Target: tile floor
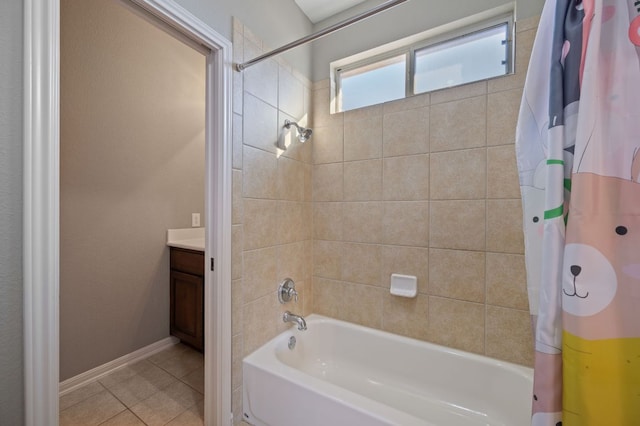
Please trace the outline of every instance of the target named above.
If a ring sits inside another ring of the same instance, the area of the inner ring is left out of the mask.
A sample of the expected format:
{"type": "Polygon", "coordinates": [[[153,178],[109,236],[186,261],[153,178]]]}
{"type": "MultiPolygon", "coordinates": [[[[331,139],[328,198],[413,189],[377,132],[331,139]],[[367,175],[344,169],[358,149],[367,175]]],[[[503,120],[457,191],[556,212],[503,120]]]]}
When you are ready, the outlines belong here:
{"type": "Polygon", "coordinates": [[[60,426],[88,426],[93,425],[116,426],[153,426],[158,425],[179,426],[203,425],[204,411],[203,397],[204,391],[204,358],[202,354],[182,344],[177,344],[144,360],[118,370],[102,378],[88,384],[60,398],[60,426]]]}

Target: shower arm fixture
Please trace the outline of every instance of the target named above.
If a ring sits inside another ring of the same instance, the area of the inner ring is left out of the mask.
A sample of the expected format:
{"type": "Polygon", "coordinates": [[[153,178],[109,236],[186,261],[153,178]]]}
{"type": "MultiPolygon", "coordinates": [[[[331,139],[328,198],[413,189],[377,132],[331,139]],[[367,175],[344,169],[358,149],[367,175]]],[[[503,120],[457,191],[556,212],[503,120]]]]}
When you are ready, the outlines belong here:
{"type": "Polygon", "coordinates": [[[388,0],[372,9],[328,27],[317,32],[289,43],[281,47],[268,52],[248,61],[243,63],[239,63],[235,65],[236,70],[240,72],[247,68],[260,62],[268,58],[284,52],[296,47],[318,39],[360,21],[405,2],[409,0],[388,0]]]}
{"type": "Polygon", "coordinates": [[[311,136],[313,132],[311,128],[305,128],[300,126],[295,122],[289,121],[291,120],[286,119],[284,123],[284,127],[289,130],[292,125],[297,129],[298,135],[298,140],[302,143],[306,142],[311,136]]]}
{"type": "Polygon", "coordinates": [[[309,140],[310,137],[311,139],[311,134],[313,134],[313,130],[310,129],[306,127],[299,126],[298,123],[294,123],[293,121],[285,120],[284,121],[284,129],[288,129],[292,126],[294,126],[298,131],[298,139],[300,143],[304,143],[309,140]]]}

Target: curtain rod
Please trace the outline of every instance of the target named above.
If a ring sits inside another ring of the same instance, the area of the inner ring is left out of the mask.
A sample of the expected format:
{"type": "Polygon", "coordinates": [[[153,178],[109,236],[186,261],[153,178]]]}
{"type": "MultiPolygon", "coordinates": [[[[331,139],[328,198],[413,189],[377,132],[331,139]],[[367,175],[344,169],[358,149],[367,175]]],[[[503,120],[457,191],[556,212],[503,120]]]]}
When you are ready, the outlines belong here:
{"type": "Polygon", "coordinates": [[[281,47],[268,52],[246,62],[236,64],[235,69],[240,72],[247,68],[268,58],[279,54],[306,43],[313,41],[360,21],[405,2],[409,0],[389,0],[375,7],[370,10],[345,20],[312,34],[287,44],[281,47]]]}

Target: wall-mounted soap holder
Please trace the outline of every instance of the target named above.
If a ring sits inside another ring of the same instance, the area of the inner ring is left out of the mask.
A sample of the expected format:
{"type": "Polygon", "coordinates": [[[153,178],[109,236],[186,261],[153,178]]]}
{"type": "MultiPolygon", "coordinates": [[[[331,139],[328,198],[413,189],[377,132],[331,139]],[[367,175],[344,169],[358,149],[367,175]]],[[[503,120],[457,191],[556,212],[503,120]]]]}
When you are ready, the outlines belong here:
{"type": "Polygon", "coordinates": [[[293,298],[297,303],[298,299],[298,294],[295,289],[295,285],[294,281],[290,278],[286,278],[278,287],[278,299],[281,304],[291,301],[293,298]]]}

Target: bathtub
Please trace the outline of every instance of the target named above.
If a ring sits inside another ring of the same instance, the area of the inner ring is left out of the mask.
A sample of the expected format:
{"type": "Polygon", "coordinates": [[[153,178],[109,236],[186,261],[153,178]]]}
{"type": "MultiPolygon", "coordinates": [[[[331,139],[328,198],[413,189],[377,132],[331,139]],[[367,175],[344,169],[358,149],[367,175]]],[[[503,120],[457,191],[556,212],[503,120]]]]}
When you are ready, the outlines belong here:
{"type": "Polygon", "coordinates": [[[451,426],[492,425],[518,426],[530,424],[532,384],[532,369],[332,319],[314,314],[307,318],[308,331],[300,331],[293,328],[277,336],[243,360],[243,389],[244,421],[257,426],[337,426],[416,425],[451,426]],[[288,344],[292,335],[296,340],[295,348],[289,349],[288,344]]]}

